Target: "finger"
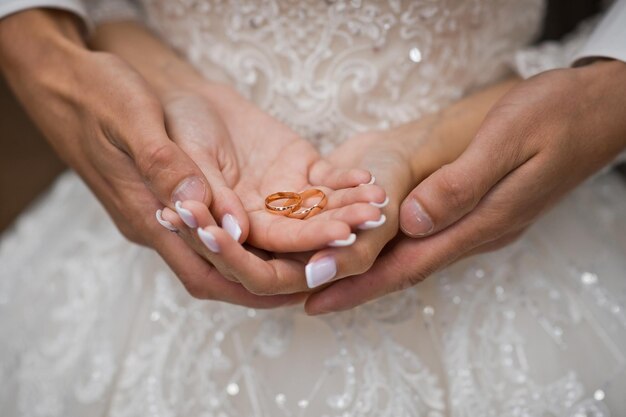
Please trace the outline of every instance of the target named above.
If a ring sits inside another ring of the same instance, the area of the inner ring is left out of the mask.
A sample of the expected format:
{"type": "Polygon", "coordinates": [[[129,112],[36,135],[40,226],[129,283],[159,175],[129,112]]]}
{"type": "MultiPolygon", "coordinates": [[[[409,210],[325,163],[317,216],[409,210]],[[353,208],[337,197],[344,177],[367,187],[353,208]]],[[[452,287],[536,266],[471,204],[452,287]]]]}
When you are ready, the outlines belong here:
{"type": "Polygon", "coordinates": [[[208,209],[200,203],[193,201],[185,201],[182,209],[194,215],[200,227],[195,229],[187,228],[181,217],[182,212],[184,216],[188,215],[180,210],[176,213],[166,207],[163,211],[163,220],[170,222],[175,227],[180,228],[178,235],[191,247],[217,268],[224,278],[229,281],[244,283],[259,294],[271,294],[270,290],[276,293],[283,292],[296,292],[305,289],[303,274],[304,267],[302,263],[290,260],[278,262],[277,268],[272,268],[272,261],[268,264],[268,258],[265,252],[261,256],[257,250],[249,251],[231,237],[228,232],[214,225],[207,227],[205,222],[209,219],[208,209]],[[280,285],[284,280],[286,284],[280,285]]]}
{"type": "Polygon", "coordinates": [[[526,227],[537,213],[531,208],[536,206],[535,199],[540,201],[544,199],[539,189],[542,186],[535,181],[537,171],[542,162],[538,161],[529,161],[500,183],[487,195],[476,209],[456,223],[442,232],[420,239],[399,239],[376,262],[372,268],[363,274],[342,279],[333,283],[327,288],[311,296],[306,303],[306,310],[311,314],[345,310],[395,291],[401,290],[417,284],[436,271],[471,253],[478,248],[501,239],[526,227]]]}
{"type": "Polygon", "coordinates": [[[320,160],[311,167],[309,174],[309,182],[313,185],[323,185],[335,189],[348,188],[363,184],[367,184],[371,182],[373,178],[371,174],[366,170],[355,168],[346,169],[337,167],[325,160],[320,160]]]}
{"type": "Polygon", "coordinates": [[[401,206],[400,215],[401,228],[408,237],[423,237],[440,231],[457,221],[476,207],[486,193],[505,176],[532,157],[531,151],[521,151],[517,149],[515,140],[500,136],[500,130],[491,130],[487,120],[470,146],[458,159],[434,172],[414,189],[406,198],[401,206]]]}
{"type": "MultiPolygon", "coordinates": [[[[191,234],[195,236],[195,229],[200,226],[204,226],[217,224],[213,215],[224,209],[225,213],[221,218],[221,225],[229,234],[234,240],[243,242],[247,236],[243,235],[243,226],[248,230],[248,218],[247,214],[238,213],[239,219],[230,213],[233,211],[242,211],[243,209],[237,196],[228,187],[219,187],[213,191],[214,202],[219,199],[221,200],[220,206],[222,210],[214,210],[211,212],[207,206],[202,203],[191,200],[182,202],[176,202],[175,209],[181,220],[187,227],[191,229],[191,234]],[[233,207],[231,211],[228,207],[233,207]],[[236,209],[234,206],[240,206],[236,209]]],[[[176,221],[172,225],[180,230],[180,222],[176,221]]],[[[164,213],[169,213],[166,209],[164,213]]]]}
{"type": "Polygon", "coordinates": [[[198,229],[198,234],[212,253],[210,260],[221,272],[240,282],[251,292],[258,295],[289,294],[300,292],[307,290],[303,264],[296,260],[284,258],[280,259],[263,260],[252,252],[245,249],[242,245],[235,241],[221,228],[214,226],[198,229]]]}
{"type": "Polygon", "coordinates": [[[194,160],[202,171],[212,192],[212,196],[210,208],[212,214],[236,241],[245,241],[249,232],[248,217],[241,201],[228,184],[235,184],[239,174],[229,134],[221,119],[207,101],[193,97],[185,97],[172,100],[166,107],[166,115],[167,129],[174,142],[194,160]]]}
{"type": "Polygon", "coordinates": [[[267,296],[258,296],[251,293],[242,285],[225,280],[218,271],[190,249],[185,243],[173,234],[164,232],[153,241],[154,247],[168,264],[181,281],[189,293],[196,298],[217,300],[239,305],[255,308],[271,308],[298,303],[304,298],[302,294],[267,296]]]}
{"type": "Polygon", "coordinates": [[[524,233],[526,229],[524,228],[521,230],[511,232],[495,240],[485,243],[466,253],[462,255],[462,258],[465,258],[480,254],[496,251],[505,247],[513,243],[521,238],[524,233]]]}
{"type": "MultiPolygon", "coordinates": [[[[315,288],[346,277],[364,273],[370,269],[389,240],[397,234],[397,222],[390,220],[387,224],[381,225],[377,229],[359,233],[355,242],[349,245],[331,245],[346,247],[330,248],[322,250],[314,254],[307,264],[305,270],[308,288],[315,288]]],[[[382,216],[383,224],[387,218],[382,216]]]]}
{"type": "Polygon", "coordinates": [[[347,310],[395,291],[400,291],[422,280],[432,272],[432,265],[438,264],[433,255],[444,249],[439,245],[433,245],[433,240],[440,240],[444,246],[449,243],[442,240],[450,232],[448,230],[428,238],[417,240],[411,240],[404,238],[389,251],[379,257],[371,268],[363,274],[348,277],[333,282],[327,287],[311,295],[305,302],[305,309],[308,314],[315,315],[347,310]]]}
{"type": "Polygon", "coordinates": [[[320,249],[336,243],[351,239],[352,230],[360,228],[365,229],[374,228],[384,223],[380,209],[375,207],[368,203],[357,203],[349,206],[323,212],[315,216],[302,220],[260,212],[252,214],[251,231],[249,239],[249,244],[274,252],[299,252],[320,249]]]}
{"type": "Polygon", "coordinates": [[[327,209],[332,209],[347,206],[356,203],[369,203],[380,208],[384,207],[390,202],[385,191],[381,186],[367,184],[356,187],[335,190],[331,190],[325,187],[321,186],[318,188],[327,193],[328,199],[327,209]]]}
{"type": "Polygon", "coordinates": [[[210,212],[207,206],[202,203],[191,200],[187,201],[175,203],[175,210],[172,210],[167,207],[162,210],[162,219],[172,225],[182,234],[193,234],[196,228],[217,224],[210,212]]]}
{"type": "MultiPolygon", "coordinates": [[[[211,215],[207,207],[201,203],[192,201],[185,202],[176,204],[176,212],[166,207],[160,211],[160,219],[157,211],[157,219],[166,230],[173,231],[191,248],[199,255],[209,262],[211,262],[211,252],[198,236],[197,231],[198,227],[203,227],[216,224],[211,215]]],[[[223,274],[225,279],[235,282],[238,281],[227,274],[223,274]]]]}
{"type": "Polygon", "coordinates": [[[160,103],[156,102],[148,105],[141,117],[133,121],[134,131],[128,135],[124,136],[122,141],[112,141],[117,146],[122,148],[133,160],[139,172],[145,183],[159,200],[165,205],[172,208],[177,200],[196,200],[209,204],[211,200],[210,190],[202,172],[189,156],[178,147],[167,135],[160,103]]]}

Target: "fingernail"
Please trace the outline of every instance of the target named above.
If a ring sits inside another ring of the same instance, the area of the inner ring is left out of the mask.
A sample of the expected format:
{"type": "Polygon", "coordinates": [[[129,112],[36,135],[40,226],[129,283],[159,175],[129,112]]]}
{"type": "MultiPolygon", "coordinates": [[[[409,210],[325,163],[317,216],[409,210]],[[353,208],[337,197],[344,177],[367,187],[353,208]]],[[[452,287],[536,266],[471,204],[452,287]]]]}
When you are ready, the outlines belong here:
{"type": "Polygon", "coordinates": [[[219,253],[220,248],[213,234],[212,233],[201,228],[197,228],[197,232],[200,239],[211,252],[215,253],[219,253]]]}
{"type": "Polygon", "coordinates": [[[382,208],[386,207],[389,203],[389,198],[388,195],[382,203],[370,202],[371,205],[378,208],[382,208]]]}
{"type": "Polygon", "coordinates": [[[235,217],[230,214],[226,214],[222,220],[222,226],[225,231],[236,241],[238,241],[242,233],[242,231],[235,217]]]}
{"type": "Polygon", "coordinates": [[[382,214],[379,220],[373,220],[367,221],[357,227],[362,230],[367,230],[376,228],[382,225],[386,222],[386,215],[382,214]]]}
{"type": "Polygon", "coordinates": [[[175,208],[177,212],[183,221],[188,227],[193,228],[198,227],[198,224],[193,214],[190,210],[183,208],[181,201],[176,201],[175,208]]]}
{"type": "Polygon", "coordinates": [[[329,243],[329,246],[334,247],[346,247],[352,245],[356,240],[356,235],[355,233],[351,233],[348,238],[342,240],[342,239],[335,240],[329,243]]]}
{"type": "Polygon", "coordinates": [[[405,227],[404,231],[411,235],[416,236],[422,236],[426,235],[430,233],[434,230],[434,225],[432,220],[428,214],[424,210],[420,204],[415,200],[411,200],[408,206],[411,214],[415,220],[408,225],[411,227],[405,227]]]}
{"type": "Polygon", "coordinates": [[[337,271],[335,260],[331,257],[325,257],[306,265],[305,271],[308,288],[315,288],[331,280],[336,275],[337,271]]]}
{"type": "Polygon", "coordinates": [[[363,185],[371,185],[375,183],[376,181],[376,179],[374,175],[371,175],[371,178],[369,182],[364,184],[360,184],[363,185]]]}
{"type": "Polygon", "coordinates": [[[206,187],[203,181],[199,177],[193,176],[194,177],[189,177],[182,181],[176,188],[172,195],[172,201],[184,201],[191,200],[203,202],[205,197],[206,187]]]}
{"type": "Polygon", "coordinates": [[[172,223],[162,218],[162,210],[160,209],[156,211],[156,218],[159,224],[163,226],[165,228],[172,232],[178,232],[178,228],[174,227],[172,223]]]}

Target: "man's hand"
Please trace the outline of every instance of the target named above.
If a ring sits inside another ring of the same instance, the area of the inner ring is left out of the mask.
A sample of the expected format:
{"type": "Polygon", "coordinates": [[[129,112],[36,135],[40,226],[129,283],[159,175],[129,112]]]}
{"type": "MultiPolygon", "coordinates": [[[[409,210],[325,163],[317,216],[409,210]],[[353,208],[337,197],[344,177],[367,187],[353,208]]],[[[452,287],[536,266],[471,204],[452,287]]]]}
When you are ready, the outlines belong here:
{"type": "Polygon", "coordinates": [[[626,64],[618,61],[602,61],[587,67],[557,70],[541,74],[521,83],[504,96],[491,110],[468,149],[454,162],[440,169],[416,187],[403,203],[401,215],[402,230],[410,237],[423,237],[441,233],[441,239],[452,239],[449,254],[456,258],[470,253],[499,246],[500,242],[511,241],[568,192],[592,174],[613,160],[626,146],[626,64]]]}
{"type": "Polygon", "coordinates": [[[286,297],[262,298],[252,295],[239,284],[227,281],[211,266],[176,237],[163,229],[155,220],[154,212],[163,205],[173,208],[176,200],[194,200],[209,204],[210,188],[201,170],[170,138],[167,133],[161,103],[140,76],[120,59],[110,54],[91,52],[83,46],[74,17],[66,13],[34,9],[13,15],[0,21],[0,66],[11,87],[32,118],[61,157],[81,175],[105,207],[121,231],[129,240],[155,248],[172,268],[192,295],[202,298],[212,298],[234,303],[262,307],[281,305],[293,299],[286,297]]]}
{"type": "Polygon", "coordinates": [[[445,266],[463,257],[476,253],[495,249],[514,240],[546,210],[573,188],[616,157],[626,146],[626,64],[615,61],[602,61],[587,67],[551,71],[521,82],[504,95],[491,109],[471,143],[461,155],[429,176],[414,189],[402,204],[400,215],[402,229],[409,238],[397,238],[367,273],[342,280],[307,300],[307,312],[318,313],[347,309],[394,291],[414,285],[445,266]]]}

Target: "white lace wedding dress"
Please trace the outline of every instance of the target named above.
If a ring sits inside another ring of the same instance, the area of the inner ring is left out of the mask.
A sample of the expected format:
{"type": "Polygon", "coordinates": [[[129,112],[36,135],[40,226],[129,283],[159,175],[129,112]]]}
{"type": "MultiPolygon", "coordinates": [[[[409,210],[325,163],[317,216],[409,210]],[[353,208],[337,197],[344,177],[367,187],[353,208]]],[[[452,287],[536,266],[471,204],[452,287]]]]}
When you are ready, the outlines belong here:
{"type": "MultiPolygon", "coordinates": [[[[344,313],[310,318],[298,308],[264,311],[192,299],[154,251],[127,243],[77,176],[69,172],[3,236],[0,245],[0,399],[2,416],[211,416],[482,417],[545,416],[590,417],[623,416],[626,412],[626,187],[614,174],[599,175],[582,186],[531,229],[519,243],[499,252],[463,261],[413,288],[344,313]]],[[[144,0],[142,18],[209,76],[224,79],[326,151],[353,132],[399,124],[441,108],[477,88],[500,78],[513,66],[524,75],[562,64],[575,43],[522,51],[537,32],[544,12],[541,0],[296,1],[144,0]]],[[[94,19],[141,17],[128,5],[106,1],[94,8],[94,19]]]]}

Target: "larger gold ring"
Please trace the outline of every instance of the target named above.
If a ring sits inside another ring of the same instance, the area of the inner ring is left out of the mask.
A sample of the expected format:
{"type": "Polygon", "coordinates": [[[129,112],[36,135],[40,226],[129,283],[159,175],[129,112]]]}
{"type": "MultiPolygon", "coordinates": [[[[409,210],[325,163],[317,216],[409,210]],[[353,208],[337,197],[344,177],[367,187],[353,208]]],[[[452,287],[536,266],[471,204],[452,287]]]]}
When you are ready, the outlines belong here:
{"type": "Polygon", "coordinates": [[[316,214],[320,211],[326,206],[327,202],[327,198],[324,192],[318,189],[310,189],[299,193],[302,202],[309,198],[316,196],[319,196],[320,199],[316,203],[309,207],[303,208],[298,208],[297,211],[292,211],[286,215],[293,218],[304,219],[312,216],[316,214]]]}
{"type": "Polygon", "coordinates": [[[293,192],[276,192],[266,197],[265,202],[265,206],[267,210],[273,213],[278,214],[290,214],[294,210],[298,209],[302,202],[302,198],[300,194],[293,192]],[[276,202],[274,201],[286,200],[286,204],[281,206],[273,205],[270,203],[276,202]]]}

